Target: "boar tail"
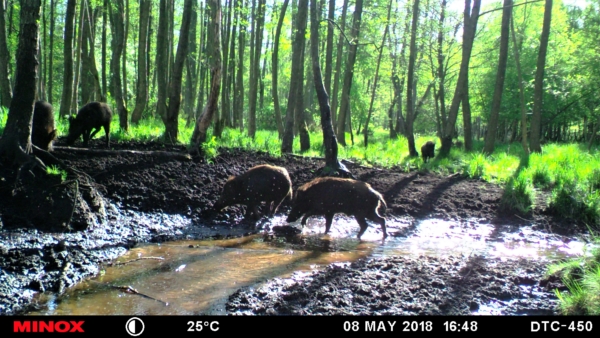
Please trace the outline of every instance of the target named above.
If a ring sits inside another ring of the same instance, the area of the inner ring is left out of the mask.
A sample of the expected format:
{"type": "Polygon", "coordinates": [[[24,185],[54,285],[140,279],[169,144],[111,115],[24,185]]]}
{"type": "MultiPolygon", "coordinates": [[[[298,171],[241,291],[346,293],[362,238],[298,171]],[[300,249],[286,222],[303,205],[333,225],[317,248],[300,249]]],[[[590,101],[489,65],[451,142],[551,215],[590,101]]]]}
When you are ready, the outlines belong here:
{"type": "Polygon", "coordinates": [[[378,209],[381,210],[381,214],[385,214],[387,210],[387,205],[382,195],[380,194],[378,195],[380,203],[379,204],[378,209]]]}

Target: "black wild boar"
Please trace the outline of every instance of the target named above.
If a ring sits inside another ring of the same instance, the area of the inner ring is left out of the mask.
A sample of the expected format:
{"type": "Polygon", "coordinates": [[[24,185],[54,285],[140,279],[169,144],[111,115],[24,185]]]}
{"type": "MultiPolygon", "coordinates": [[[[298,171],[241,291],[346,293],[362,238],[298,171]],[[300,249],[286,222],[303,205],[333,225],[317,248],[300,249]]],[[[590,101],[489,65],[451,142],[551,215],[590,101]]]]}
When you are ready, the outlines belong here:
{"type": "Polygon", "coordinates": [[[363,235],[368,226],[365,218],[381,225],[383,233],[383,239],[387,237],[385,219],[379,215],[378,209],[383,208],[384,212],[387,207],[382,195],[371,187],[368,183],[356,180],[330,177],[321,177],[305,184],[296,191],[292,205],[292,209],[287,218],[287,222],[294,222],[304,213],[301,223],[304,226],[308,217],[315,215],[324,215],[326,219],[326,226],[325,233],[329,232],[335,213],[343,213],[349,216],[354,216],[360,226],[360,230],[358,234],[358,240],[363,235]]]}
{"type": "Polygon", "coordinates": [[[292,183],[286,168],[269,165],[259,165],[250,169],[244,174],[237,176],[231,176],[225,184],[223,191],[219,199],[214,206],[214,210],[219,211],[228,206],[236,204],[242,204],[247,206],[245,217],[249,218],[253,212],[255,219],[259,219],[258,207],[262,201],[266,201],[270,217],[274,214],[284,199],[292,197],[292,183]]]}
{"type": "Polygon", "coordinates": [[[434,158],[434,154],[435,144],[433,141],[428,141],[424,144],[423,144],[421,148],[422,158],[424,162],[427,162],[429,158],[434,158]]]}
{"type": "Polygon", "coordinates": [[[42,149],[48,151],[52,151],[52,143],[57,135],[57,131],[55,128],[55,122],[53,109],[52,105],[44,101],[36,101],[34,107],[31,139],[33,144],[42,149]]]}
{"type": "Polygon", "coordinates": [[[104,128],[107,148],[109,147],[110,139],[110,125],[112,118],[112,111],[106,103],[98,102],[90,102],[81,108],[78,112],[76,118],[70,117],[69,120],[69,132],[66,141],[68,145],[72,145],[79,137],[83,135],[83,146],[87,148],[89,140],[93,138],[100,130],[102,128],[104,128]]]}

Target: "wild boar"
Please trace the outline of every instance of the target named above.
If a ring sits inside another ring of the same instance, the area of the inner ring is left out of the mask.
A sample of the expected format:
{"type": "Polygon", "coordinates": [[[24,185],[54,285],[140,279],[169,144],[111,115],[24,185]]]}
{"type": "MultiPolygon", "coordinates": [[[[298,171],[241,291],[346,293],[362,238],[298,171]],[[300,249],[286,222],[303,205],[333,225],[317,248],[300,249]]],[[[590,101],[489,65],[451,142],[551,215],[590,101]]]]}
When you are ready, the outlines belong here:
{"type": "Polygon", "coordinates": [[[57,131],[55,128],[55,122],[53,109],[52,105],[45,101],[36,101],[34,107],[31,138],[33,144],[42,149],[48,151],[52,151],[52,144],[57,135],[57,131]]]}
{"type": "Polygon", "coordinates": [[[242,175],[229,177],[223,189],[221,196],[214,206],[214,210],[219,211],[228,206],[236,204],[241,204],[247,206],[245,217],[249,218],[253,213],[256,220],[260,217],[258,210],[258,206],[265,200],[269,209],[268,215],[271,216],[275,213],[282,202],[287,198],[291,199],[292,195],[292,183],[287,170],[285,168],[271,165],[259,165],[250,169],[242,175]]]}
{"type": "Polygon", "coordinates": [[[88,143],[103,127],[105,132],[105,144],[108,149],[110,142],[110,125],[112,118],[112,112],[110,108],[106,103],[100,102],[90,102],[81,108],[78,112],[75,118],[69,117],[69,130],[66,141],[67,145],[72,145],[79,137],[83,135],[83,146],[88,148],[88,143]]]}
{"type": "Polygon", "coordinates": [[[301,225],[305,226],[308,217],[315,215],[324,215],[326,219],[326,226],[325,233],[329,232],[335,213],[343,213],[349,216],[354,216],[360,227],[357,238],[361,238],[368,226],[365,218],[381,225],[383,233],[383,238],[387,238],[385,219],[377,212],[382,207],[384,212],[387,207],[383,196],[367,183],[360,181],[349,179],[330,177],[321,177],[305,184],[297,189],[292,204],[292,209],[287,218],[287,222],[294,222],[303,214],[301,225]]]}
{"type": "Polygon", "coordinates": [[[422,145],[421,150],[423,162],[427,162],[429,158],[434,158],[434,154],[435,144],[433,141],[427,141],[426,143],[422,145]]]}

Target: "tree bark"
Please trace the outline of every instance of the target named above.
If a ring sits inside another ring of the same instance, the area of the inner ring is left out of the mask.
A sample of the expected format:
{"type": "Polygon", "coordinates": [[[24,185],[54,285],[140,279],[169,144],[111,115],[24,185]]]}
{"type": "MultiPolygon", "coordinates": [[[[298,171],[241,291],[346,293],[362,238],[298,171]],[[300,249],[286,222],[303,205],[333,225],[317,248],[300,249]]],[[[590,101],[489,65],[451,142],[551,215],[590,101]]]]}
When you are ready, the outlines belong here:
{"type": "Polygon", "coordinates": [[[39,40],[39,24],[41,9],[41,0],[21,0],[19,45],[16,60],[17,66],[15,84],[6,124],[0,143],[0,158],[8,165],[16,163],[20,169],[23,165],[32,164],[44,164],[33,156],[29,155],[32,151],[31,134],[34,104],[37,84],[36,80],[39,66],[38,56],[39,40]]]}
{"type": "Polygon", "coordinates": [[[259,0],[257,5],[256,20],[256,34],[254,34],[254,49],[253,64],[251,64],[252,69],[250,79],[249,100],[248,136],[254,139],[256,131],[256,116],[258,93],[258,83],[260,76],[260,58],[262,47],[262,43],[265,13],[266,9],[265,0],[259,0]]]}
{"type": "Polygon", "coordinates": [[[112,55],[110,66],[111,70],[111,88],[113,99],[115,100],[119,117],[120,128],[124,131],[128,131],[128,113],[124,104],[120,69],[121,61],[121,54],[124,48],[124,5],[123,0],[110,0],[115,2],[111,7],[111,11],[110,15],[112,35],[111,43],[112,55]]]}
{"type": "Polygon", "coordinates": [[[352,38],[351,36],[352,43],[349,48],[343,87],[342,90],[340,112],[337,122],[337,135],[338,141],[342,146],[346,146],[345,139],[345,129],[346,113],[349,109],[350,100],[349,96],[351,88],[358,45],[363,4],[363,0],[356,0],[352,31],[352,38]]]}
{"type": "Polygon", "coordinates": [[[365,148],[368,147],[368,128],[372,113],[373,107],[377,86],[380,66],[386,39],[389,29],[389,25],[391,10],[392,1],[391,0],[388,6],[388,10],[386,24],[381,45],[379,49],[379,52],[376,69],[371,98],[367,118],[365,123],[364,134],[364,144],[365,148]]]}
{"type": "Polygon", "coordinates": [[[9,76],[9,72],[10,56],[7,45],[6,32],[5,11],[6,13],[5,1],[1,1],[0,6],[0,104],[5,107],[10,107],[12,96],[12,90],[10,81],[9,76]]]}
{"type": "Polygon", "coordinates": [[[308,9],[308,0],[299,0],[297,15],[295,22],[296,26],[296,30],[294,36],[292,58],[292,68],[286,113],[286,121],[284,134],[282,142],[282,153],[291,153],[293,149],[295,114],[298,114],[298,106],[302,106],[302,102],[298,96],[298,90],[302,87],[303,75],[303,53],[305,42],[305,35],[307,23],[308,9]]]}
{"type": "Polygon", "coordinates": [[[417,52],[416,47],[416,37],[419,15],[419,0],[415,0],[413,6],[413,12],[411,28],[411,35],[409,51],[408,73],[407,77],[408,77],[407,97],[406,102],[407,102],[406,125],[406,135],[408,142],[409,157],[418,157],[415,145],[415,141],[413,132],[414,114],[415,116],[414,107],[414,98],[413,87],[415,68],[415,61],[417,52]]]}
{"type": "Polygon", "coordinates": [[[310,36],[311,42],[311,57],[315,89],[317,94],[321,114],[321,125],[323,132],[323,144],[325,147],[325,167],[321,172],[322,176],[352,176],[348,171],[343,164],[339,162],[337,158],[338,152],[338,147],[335,133],[334,133],[329,102],[329,98],[323,83],[319,60],[318,39],[318,33],[319,23],[317,19],[317,11],[316,0],[311,0],[310,8],[311,16],[311,32],[310,36]]]}
{"type": "Polygon", "coordinates": [[[551,15],[553,0],[545,0],[545,7],[542,32],[540,42],[539,52],[536,67],[536,71],[534,83],[533,115],[531,121],[531,129],[530,148],[532,152],[541,153],[541,115],[543,95],[543,83],[548,42],[550,33],[551,15]]]}
{"type": "Polygon", "coordinates": [[[468,70],[471,53],[479,15],[481,0],[475,0],[471,11],[471,0],[465,0],[463,39],[462,58],[457,83],[446,123],[444,130],[444,134],[441,140],[441,148],[438,156],[445,157],[449,154],[452,144],[452,138],[454,134],[458,112],[459,105],[463,100],[468,79],[468,70]]]}
{"type": "Polygon", "coordinates": [[[281,114],[281,110],[279,101],[278,90],[278,60],[279,42],[281,33],[281,29],[284,19],[286,11],[288,6],[289,0],[284,0],[277,25],[272,56],[272,91],[275,115],[279,139],[283,139],[284,130],[283,125],[281,114]]]}
{"type": "Polygon", "coordinates": [[[220,27],[221,17],[221,11],[220,0],[207,0],[207,7],[210,13],[209,36],[211,43],[207,44],[209,53],[209,61],[211,69],[211,88],[207,104],[204,109],[203,113],[198,118],[190,143],[190,153],[199,153],[202,144],[206,141],[208,128],[217,109],[219,98],[221,82],[221,74],[222,60],[220,46],[221,46],[220,37],[221,31],[220,27]]]}
{"type": "Polygon", "coordinates": [[[138,69],[137,76],[136,103],[131,118],[131,122],[134,124],[138,124],[148,101],[148,83],[146,58],[149,51],[149,41],[148,37],[149,23],[151,4],[151,0],[140,0],[140,7],[139,33],[138,46],[138,69]]]}
{"type": "Polygon", "coordinates": [[[174,66],[170,83],[170,94],[168,111],[167,113],[165,127],[165,138],[170,140],[173,143],[177,142],[178,138],[178,124],[179,110],[181,102],[181,94],[183,71],[185,60],[187,56],[189,41],[189,34],[192,8],[192,2],[196,0],[185,0],[179,37],[179,41],[175,59],[174,66]]]}
{"type": "Polygon", "coordinates": [[[509,27],[512,10],[512,0],[504,0],[501,28],[500,45],[500,49],[495,88],[492,102],[492,106],[490,116],[488,120],[488,128],[485,140],[484,153],[488,155],[492,154],[494,150],[495,140],[500,109],[501,105],[508,55],[509,31],[509,27]]]}
{"type": "Polygon", "coordinates": [[[68,0],[67,5],[67,9],[65,21],[65,29],[64,48],[63,52],[64,56],[63,85],[63,90],[59,113],[59,117],[65,117],[71,113],[71,106],[73,90],[73,35],[76,0],[68,0]]]}
{"type": "Polygon", "coordinates": [[[240,29],[238,37],[238,56],[237,65],[236,82],[234,92],[234,106],[236,107],[235,114],[235,127],[239,127],[240,131],[243,131],[244,127],[243,119],[244,105],[244,84],[243,80],[244,70],[244,51],[247,32],[244,23],[246,20],[245,11],[241,10],[244,0],[238,0],[238,5],[236,6],[241,12],[239,16],[239,25],[240,29]]]}
{"type": "Polygon", "coordinates": [[[185,61],[186,65],[186,86],[184,98],[184,109],[186,116],[186,127],[190,127],[194,114],[194,95],[197,84],[197,74],[196,72],[198,63],[198,57],[196,35],[198,19],[197,18],[197,2],[192,2],[192,9],[189,34],[189,51],[185,61]]]}
{"type": "MultiPolygon", "coordinates": [[[[335,0],[329,0],[328,16],[328,20],[330,21],[327,25],[326,51],[325,64],[325,88],[327,93],[331,93],[332,88],[331,87],[332,74],[333,62],[332,63],[333,50],[334,27],[332,23],[335,18],[335,0]]],[[[390,0],[390,4],[392,1],[390,0]]]]}
{"type": "Polygon", "coordinates": [[[340,26],[341,30],[337,46],[336,61],[336,66],[333,83],[333,91],[331,94],[331,114],[332,122],[334,127],[334,131],[337,132],[337,111],[339,106],[338,101],[339,84],[342,68],[343,58],[344,38],[342,32],[344,32],[348,5],[349,0],[344,0],[342,9],[341,24],[340,26]]]}
{"type": "Polygon", "coordinates": [[[522,72],[520,64],[519,48],[516,40],[516,36],[514,28],[514,21],[512,16],[510,21],[513,44],[513,48],[518,78],[519,88],[519,95],[521,118],[521,142],[526,156],[529,156],[529,148],[527,138],[527,115],[524,92],[524,86],[522,72]]]}
{"type": "MultiPolygon", "coordinates": [[[[159,20],[157,33],[156,54],[156,68],[155,68],[157,84],[157,103],[156,112],[158,116],[160,116],[166,128],[169,122],[167,120],[167,100],[169,84],[169,79],[170,75],[169,70],[170,61],[169,44],[169,36],[168,27],[170,0],[160,0],[159,9],[159,20]]],[[[169,133],[165,132],[165,136],[169,135],[169,133]]],[[[164,141],[169,141],[168,139],[164,141]]]]}

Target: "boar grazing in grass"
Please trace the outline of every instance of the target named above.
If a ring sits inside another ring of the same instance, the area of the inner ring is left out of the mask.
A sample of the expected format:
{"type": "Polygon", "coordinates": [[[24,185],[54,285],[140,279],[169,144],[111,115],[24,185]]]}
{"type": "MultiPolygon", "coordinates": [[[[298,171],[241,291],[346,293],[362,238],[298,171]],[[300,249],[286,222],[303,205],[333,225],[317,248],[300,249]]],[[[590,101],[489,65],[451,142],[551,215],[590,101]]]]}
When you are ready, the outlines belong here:
{"type": "Polygon", "coordinates": [[[287,222],[293,222],[303,215],[301,223],[304,226],[308,217],[315,215],[324,215],[326,219],[326,226],[325,233],[329,232],[335,213],[343,213],[349,216],[354,216],[360,226],[358,234],[359,240],[368,227],[366,218],[381,225],[383,233],[383,239],[387,237],[385,220],[377,211],[382,207],[384,212],[387,207],[382,195],[365,182],[349,179],[329,177],[321,177],[303,185],[296,191],[292,205],[292,209],[287,218],[287,222]]]}
{"type": "Polygon", "coordinates": [[[424,162],[427,162],[429,158],[433,159],[435,155],[434,156],[435,143],[432,141],[428,141],[424,144],[423,144],[421,148],[422,158],[424,162]]]}
{"type": "Polygon", "coordinates": [[[92,139],[103,127],[105,132],[106,147],[108,148],[110,143],[110,125],[112,118],[112,111],[106,103],[98,102],[90,102],[81,108],[78,112],[75,118],[69,117],[69,130],[66,142],[68,145],[72,145],[79,137],[83,135],[83,146],[87,148],[90,139],[92,139]]]}
{"type": "Polygon", "coordinates": [[[247,206],[245,217],[249,218],[253,213],[256,220],[260,217],[258,207],[262,201],[266,201],[269,216],[273,215],[285,198],[292,198],[292,183],[286,168],[269,165],[259,165],[250,169],[242,175],[229,177],[223,189],[221,196],[214,206],[214,210],[219,211],[228,206],[238,204],[242,204],[247,206]]]}
{"type": "Polygon", "coordinates": [[[52,143],[57,135],[57,131],[55,128],[55,122],[53,109],[52,105],[44,101],[36,101],[34,107],[31,139],[33,144],[42,149],[48,151],[52,151],[52,143]]]}

